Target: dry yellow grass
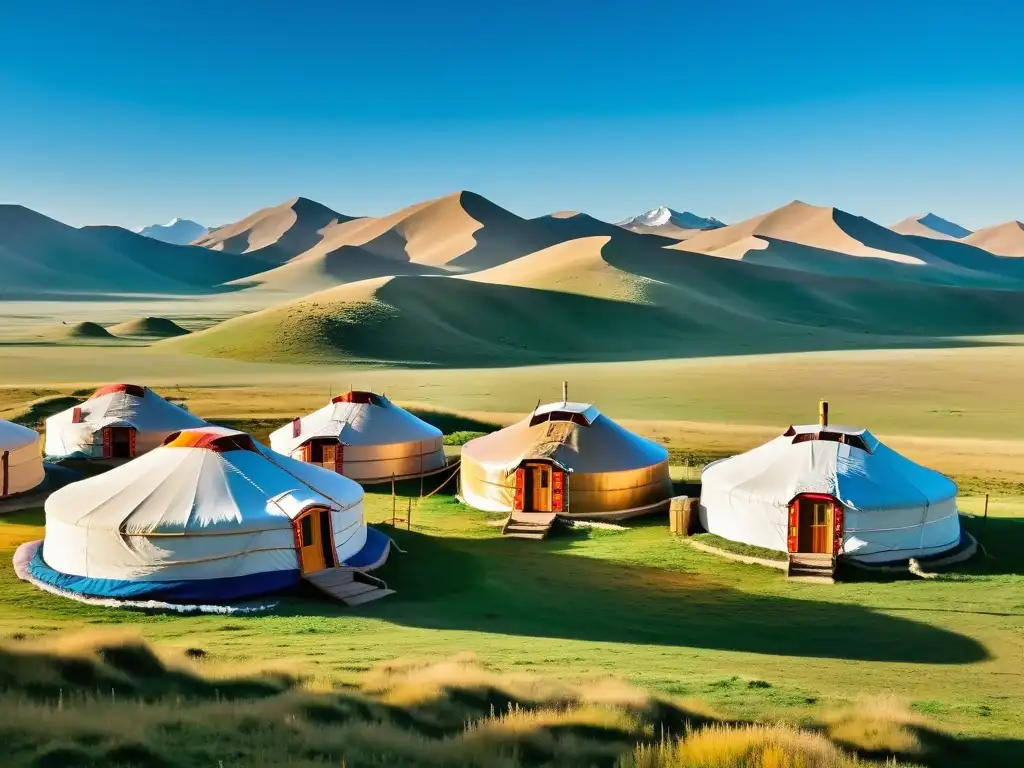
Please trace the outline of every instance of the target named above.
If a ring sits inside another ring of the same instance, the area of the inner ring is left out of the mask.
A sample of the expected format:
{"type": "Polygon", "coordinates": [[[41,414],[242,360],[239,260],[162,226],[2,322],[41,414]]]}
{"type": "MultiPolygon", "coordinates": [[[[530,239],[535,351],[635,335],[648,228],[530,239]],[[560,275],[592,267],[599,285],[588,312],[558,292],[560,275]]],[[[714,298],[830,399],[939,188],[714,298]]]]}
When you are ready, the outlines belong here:
{"type": "Polygon", "coordinates": [[[799,730],[783,725],[749,725],[738,727],[713,726],[688,735],[676,741],[638,747],[632,756],[622,759],[619,768],[861,768],[869,764],[844,753],[827,739],[817,734],[799,730]]]}
{"type": "Polygon", "coordinates": [[[620,702],[609,687],[602,696],[528,677],[496,675],[468,656],[433,664],[408,660],[385,664],[349,684],[269,673],[213,677],[203,663],[169,651],[159,653],[131,634],[86,633],[0,647],[0,737],[8,747],[5,766],[123,764],[166,766],[343,765],[384,764],[398,766],[550,766],[586,768],[617,763],[624,768],[656,768],[676,766],[779,768],[851,768],[862,764],[846,756],[824,736],[786,726],[716,725],[624,686],[620,702]]]}

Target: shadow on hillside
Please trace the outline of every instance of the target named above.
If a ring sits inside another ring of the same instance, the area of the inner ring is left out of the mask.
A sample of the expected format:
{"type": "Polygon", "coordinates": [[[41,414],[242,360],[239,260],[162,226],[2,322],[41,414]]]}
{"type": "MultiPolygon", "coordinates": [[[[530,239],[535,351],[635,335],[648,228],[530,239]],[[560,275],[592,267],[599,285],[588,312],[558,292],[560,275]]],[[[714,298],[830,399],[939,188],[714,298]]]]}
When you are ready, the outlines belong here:
{"type": "MultiPolygon", "coordinates": [[[[571,531],[540,542],[502,539],[495,537],[466,539],[436,537],[383,527],[408,554],[397,554],[377,573],[399,594],[368,609],[376,616],[400,625],[430,629],[465,630],[530,637],[714,649],[754,653],[885,662],[956,664],[978,662],[988,657],[984,648],[974,640],[952,632],[852,605],[745,593],[709,579],[695,571],[673,571],[599,559],[570,553],[581,537],[617,534],[571,531]]],[[[327,605],[284,602],[281,607],[287,613],[330,615],[345,612],[327,605]]]]}

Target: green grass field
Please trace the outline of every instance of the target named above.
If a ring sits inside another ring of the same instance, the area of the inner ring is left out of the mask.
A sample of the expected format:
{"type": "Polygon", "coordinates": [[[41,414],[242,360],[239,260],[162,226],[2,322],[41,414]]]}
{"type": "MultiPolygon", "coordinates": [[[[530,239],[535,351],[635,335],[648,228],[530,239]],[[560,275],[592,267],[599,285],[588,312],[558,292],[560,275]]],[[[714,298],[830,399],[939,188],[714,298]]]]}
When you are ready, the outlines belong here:
{"type": "MultiPolygon", "coordinates": [[[[41,509],[0,517],[0,637],[46,637],[55,632],[116,629],[139,634],[168,654],[201,647],[212,663],[238,671],[269,667],[346,680],[394,659],[440,660],[465,651],[500,674],[523,673],[585,685],[611,675],[659,695],[698,700],[727,719],[812,723],[872,696],[894,697],[936,729],[955,735],[960,753],[941,749],[923,761],[930,765],[1008,765],[1023,751],[1024,601],[1024,418],[1013,397],[1024,369],[1018,338],[962,349],[807,354],[619,364],[590,364],[460,371],[252,364],[169,355],[150,348],[5,347],[0,368],[0,416],[38,424],[49,411],[111,380],[139,381],[186,403],[193,412],[250,430],[259,437],[350,386],[383,390],[393,399],[421,409],[438,409],[445,433],[487,431],[558,395],[564,378],[574,399],[594,400],[605,412],[669,446],[674,462],[700,462],[748,448],[777,434],[791,422],[814,420],[819,397],[831,400],[834,421],[863,424],[912,457],[953,475],[961,487],[961,509],[980,516],[989,493],[988,518],[964,522],[984,545],[985,555],[936,580],[861,581],[825,587],[787,583],[776,571],[724,561],[693,549],[669,535],[664,519],[642,522],[622,531],[565,531],[545,542],[505,541],[483,517],[441,494],[414,509],[412,530],[393,532],[402,549],[380,573],[399,594],[350,612],[310,595],[288,596],[272,614],[246,617],[182,617],[92,608],[45,594],[14,579],[9,559],[17,543],[42,536],[41,509]]],[[[368,520],[391,520],[390,496],[370,493],[368,520]]]]}
{"type": "MultiPolygon", "coordinates": [[[[346,610],[310,595],[285,597],[268,615],[236,617],[155,615],[90,607],[43,593],[14,579],[9,560],[16,543],[43,536],[41,509],[5,516],[0,524],[3,563],[0,569],[0,636],[34,637],[60,631],[115,627],[136,632],[163,648],[199,647],[217,662],[239,668],[271,667],[341,678],[398,658],[437,660],[468,651],[496,670],[523,672],[580,683],[612,675],[657,693],[702,701],[730,718],[803,722],[872,695],[894,696],[968,744],[978,760],[994,761],[1024,747],[1019,719],[1022,675],[1024,518],[996,515],[967,523],[987,548],[988,556],[940,579],[844,583],[829,587],[789,584],[776,571],[731,563],[697,552],[669,534],[664,520],[652,520],[623,531],[565,531],[541,543],[503,540],[483,516],[440,494],[414,508],[412,530],[389,530],[406,554],[395,554],[380,574],[399,594],[358,610],[346,610]]],[[[371,493],[367,500],[370,521],[391,520],[391,495],[371,493]]]]}

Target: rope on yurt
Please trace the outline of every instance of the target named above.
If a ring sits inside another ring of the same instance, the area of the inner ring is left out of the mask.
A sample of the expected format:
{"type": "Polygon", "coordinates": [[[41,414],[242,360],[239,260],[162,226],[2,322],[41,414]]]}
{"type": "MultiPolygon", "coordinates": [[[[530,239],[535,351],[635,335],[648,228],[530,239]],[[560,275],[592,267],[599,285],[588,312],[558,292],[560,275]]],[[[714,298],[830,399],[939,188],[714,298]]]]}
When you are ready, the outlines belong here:
{"type": "Polygon", "coordinates": [[[425,496],[421,497],[420,501],[429,498],[437,493],[441,490],[454,478],[461,468],[461,460],[454,462],[453,466],[454,470],[436,489],[425,496]]]}

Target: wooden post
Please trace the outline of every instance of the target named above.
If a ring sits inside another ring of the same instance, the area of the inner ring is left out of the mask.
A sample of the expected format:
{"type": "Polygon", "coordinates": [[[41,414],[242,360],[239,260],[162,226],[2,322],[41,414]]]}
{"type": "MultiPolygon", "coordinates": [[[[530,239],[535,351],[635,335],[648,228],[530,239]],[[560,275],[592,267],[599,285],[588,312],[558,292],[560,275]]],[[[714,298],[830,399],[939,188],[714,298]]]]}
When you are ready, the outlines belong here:
{"type": "Polygon", "coordinates": [[[407,516],[406,520],[407,524],[407,530],[411,530],[411,512],[412,506],[411,501],[411,497],[408,498],[407,516]]]}
{"type": "Polygon", "coordinates": [[[420,471],[420,498],[422,498],[424,494],[424,483],[423,460],[423,448],[420,444],[420,453],[419,457],[420,471]]]}
{"type": "Polygon", "coordinates": [[[563,403],[568,403],[568,385],[567,381],[563,381],[562,384],[563,403]]]}
{"type": "Polygon", "coordinates": [[[392,527],[395,528],[396,516],[396,498],[395,477],[394,472],[391,479],[392,501],[392,527]]]}
{"type": "Polygon", "coordinates": [[[819,400],[819,423],[821,427],[828,427],[828,402],[824,400],[819,400]]]}
{"type": "Polygon", "coordinates": [[[987,517],[989,502],[989,495],[987,492],[985,496],[985,501],[983,518],[987,525],[987,517]]]}

